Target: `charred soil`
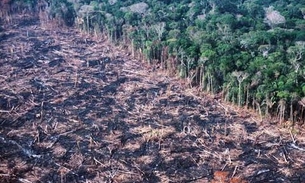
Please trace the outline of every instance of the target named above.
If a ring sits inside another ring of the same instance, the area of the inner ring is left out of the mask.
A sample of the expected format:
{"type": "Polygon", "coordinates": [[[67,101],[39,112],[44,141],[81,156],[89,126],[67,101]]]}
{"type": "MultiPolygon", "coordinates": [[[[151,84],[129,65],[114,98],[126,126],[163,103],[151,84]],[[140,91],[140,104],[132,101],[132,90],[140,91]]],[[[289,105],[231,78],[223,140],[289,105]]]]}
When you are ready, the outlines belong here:
{"type": "Polygon", "coordinates": [[[2,24],[3,29],[0,34],[0,182],[287,182],[305,182],[305,134],[301,128],[271,124],[267,121],[260,121],[246,111],[239,111],[206,95],[199,97],[194,90],[185,88],[179,79],[168,76],[161,71],[157,72],[143,63],[132,58],[125,51],[113,46],[103,39],[91,37],[81,33],[74,29],[62,28],[53,28],[41,26],[39,20],[30,16],[22,16],[16,15],[10,25],[2,24]]]}

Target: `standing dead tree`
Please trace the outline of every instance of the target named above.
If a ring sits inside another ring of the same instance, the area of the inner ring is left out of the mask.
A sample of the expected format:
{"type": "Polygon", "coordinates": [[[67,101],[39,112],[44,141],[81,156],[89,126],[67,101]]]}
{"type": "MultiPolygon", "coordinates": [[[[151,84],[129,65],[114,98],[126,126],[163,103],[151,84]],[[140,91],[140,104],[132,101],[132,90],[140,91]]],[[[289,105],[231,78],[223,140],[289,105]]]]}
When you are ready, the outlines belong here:
{"type": "Polygon", "coordinates": [[[7,24],[11,23],[10,8],[10,6],[11,0],[2,0],[0,3],[0,19],[4,20],[6,24],[7,24]]]}
{"type": "Polygon", "coordinates": [[[290,58],[289,60],[291,64],[292,64],[294,68],[296,73],[298,73],[299,70],[301,66],[301,63],[299,62],[303,57],[303,55],[305,51],[305,41],[297,41],[294,46],[289,47],[287,51],[288,55],[290,58]]]}
{"type": "Polygon", "coordinates": [[[281,99],[278,103],[277,113],[280,124],[281,126],[283,121],[284,120],[286,108],[286,101],[283,99],[281,99]]]}
{"type": "Polygon", "coordinates": [[[236,77],[237,80],[239,85],[238,94],[238,105],[240,108],[241,104],[241,90],[242,82],[246,79],[248,78],[249,74],[247,73],[245,73],[241,71],[236,71],[231,74],[236,77]]]}
{"type": "Polygon", "coordinates": [[[276,11],[273,6],[271,6],[267,8],[264,8],[265,12],[265,17],[264,22],[268,24],[271,28],[272,29],[274,29],[277,25],[285,23],[286,21],[285,17],[280,14],[280,12],[276,11]]]}
{"type": "Polygon", "coordinates": [[[258,49],[262,54],[263,57],[268,57],[269,53],[269,52],[271,49],[271,45],[260,45],[258,49]]]}
{"type": "Polygon", "coordinates": [[[304,115],[305,101],[305,97],[304,97],[302,98],[298,101],[298,103],[301,107],[300,118],[300,120],[302,120],[304,124],[304,115]]]}
{"type": "Polygon", "coordinates": [[[161,22],[152,26],[153,30],[157,33],[158,39],[160,42],[162,37],[162,36],[165,30],[165,24],[166,26],[165,22],[161,22]]]}
{"type": "Polygon", "coordinates": [[[269,94],[266,94],[265,100],[264,103],[266,104],[265,113],[266,116],[269,116],[269,109],[271,109],[275,103],[275,101],[274,103],[272,96],[270,99],[269,94]]]}
{"type": "Polygon", "coordinates": [[[81,7],[79,11],[77,20],[80,25],[81,23],[82,28],[85,32],[89,33],[90,31],[90,16],[94,11],[94,7],[89,5],[85,5],[81,6],[81,7]]]}

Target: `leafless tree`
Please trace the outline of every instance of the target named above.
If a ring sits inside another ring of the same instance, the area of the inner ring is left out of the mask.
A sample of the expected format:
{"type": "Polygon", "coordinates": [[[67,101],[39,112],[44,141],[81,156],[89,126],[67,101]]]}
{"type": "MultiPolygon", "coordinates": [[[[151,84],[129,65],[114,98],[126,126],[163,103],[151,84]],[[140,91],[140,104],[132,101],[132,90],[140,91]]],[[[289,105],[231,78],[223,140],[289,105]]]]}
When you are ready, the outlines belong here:
{"type": "Polygon", "coordinates": [[[285,23],[286,21],[285,17],[280,14],[280,12],[276,11],[273,6],[271,6],[267,8],[264,8],[265,12],[265,17],[264,22],[268,24],[272,29],[276,27],[274,26],[278,26],[277,25],[285,23]]]}
{"type": "Polygon", "coordinates": [[[302,106],[300,116],[301,118],[303,121],[304,119],[302,119],[303,118],[303,116],[305,105],[305,97],[301,98],[298,102],[298,104],[302,106]]]}
{"type": "Polygon", "coordinates": [[[263,57],[268,57],[269,53],[269,52],[271,49],[271,45],[260,45],[258,49],[258,50],[262,53],[263,57]]]}
{"type": "Polygon", "coordinates": [[[278,106],[277,110],[278,118],[281,125],[283,121],[285,116],[286,106],[286,101],[283,99],[282,99],[278,102],[278,106]]]}
{"type": "Polygon", "coordinates": [[[205,65],[208,60],[208,58],[202,58],[202,56],[199,60],[199,64],[198,64],[200,72],[199,70],[199,84],[201,89],[203,89],[205,86],[205,74],[206,76],[205,71],[205,65]]]}
{"type": "Polygon", "coordinates": [[[216,4],[215,0],[208,0],[209,6],[212,8],[209,13],[214,14],[216,10],[216,4]]]}
{"type": "Polygon", "coordinates": [[[10,10],[11,9],[10,4],[11,0],[2,0],[0,3],[0,19],[2,19],[7,23],[5,24],[9,24],[11,23],[11,19],[10,10]]]}
{"type": "Polygon", "coordinates": [[[238,106],[241,106],[241,85],[244,80],[248,78],[249,74],[241,71],[235,71],[231,74],[234,76],[235,76],[239,84],[238,99],[238,106]]]}
{"type": "Polygon", "coordinates": [[[269,114],[269,109],[272,108],[275,103],[272,99],[272,96],[270,99],[269,94],[266,94],[265,101],[264,102],[266,105],[265,111],[265,115],[268,116],[269,114]]]}
{"type": "Polygon", "coordinates": [[[144,14],[146,14],[148,10],[148,6],[149,8],[148,4],[144,3],[145,2],[142,2],[134,4],[130,6],[129,5],[129,10],[135,13],[144,14]]]}
{"type": "Polygon", "coordinates": [[[305,51],[305,41],[297,41],[294,46],[289,47],[287,51],[288,55],[290,58],[289,60],[292,65],[294,66],[295,70],[295,71],[297,74],[301,66],[301,63],[299,62],[303,57],[303,55],[305,51]]]}
{"type": "Polygon", "coordinates": [[[160,41],[162,37],[162,35],[164,32],[166,23],[165,22],[161,22],[152,26],[153,30],[157,33],[158,39],[160,41]]]}
{"type": "Polygon", "coordinates": [[[226,43],[230,43],[233,39],[233,34],[229,25],[227,24],[221,23],[217,23],[218,33],[222,36],[222,40],[228,42],[226,43]]]}
{"type": "Polygon", "coordinates": [[[89,27],[90,21],[90,14],[94,12],[94,7],[89,5],[83,5],[82,7],[81,5],[79,12],[78,10],[78,15],[77,19],[78,23],[79,23],[83,26],[83,30],[85,30],[88,34],[90,31],[90,25],[89,27]]]}

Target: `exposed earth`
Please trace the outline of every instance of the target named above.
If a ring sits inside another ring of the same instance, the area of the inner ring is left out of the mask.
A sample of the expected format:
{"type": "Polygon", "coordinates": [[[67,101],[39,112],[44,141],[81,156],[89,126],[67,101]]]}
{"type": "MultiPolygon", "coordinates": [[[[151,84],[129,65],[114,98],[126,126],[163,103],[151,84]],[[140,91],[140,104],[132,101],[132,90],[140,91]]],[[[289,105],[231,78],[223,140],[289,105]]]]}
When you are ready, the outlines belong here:
{"type": "Polygon", "coordinates": [[[175,77],[170,77],[163,71],[158,71],[144,63],[131,57],[127,51],[109,44],[105,39],[87,35],[71,28],[61,28],[41,25],[37,17],[16,15],[10,24],[2,24],[0,37],[0,182],[55,182],[118,182],[278,182],[305,182],[305,135],[303,127],[276,124],[256,117],[253,112],[226,104],[206,94],[199,94],[196,89],[188,89],[187,84],[175,77]]]}

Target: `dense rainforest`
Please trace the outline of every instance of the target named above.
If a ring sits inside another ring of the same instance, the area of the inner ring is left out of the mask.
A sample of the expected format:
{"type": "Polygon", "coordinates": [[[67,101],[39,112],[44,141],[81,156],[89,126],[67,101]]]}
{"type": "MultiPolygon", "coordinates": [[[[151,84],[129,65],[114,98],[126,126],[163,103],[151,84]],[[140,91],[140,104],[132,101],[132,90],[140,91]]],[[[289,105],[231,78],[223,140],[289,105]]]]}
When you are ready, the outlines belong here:
{"type": "Polygon", "coordinates": [[[75,26],[83,31],[96,36],[105,36],[114,43],[128,49],[133,56],[146,61],[158,68],[166,70],[171,75],[177,75],[185,79],[191,87],[196,87],[200,90],[213,94],[220,99],[237,105],[241,107],[251,108],[255,110],[262,116],[273,117],[280,121],[289,120],[295,122],[304,122],[305,89],[305,1],[293,0],[185,0],[178,1],[168,0],[127,0],[123,1],[113,0],[21,0],[7,0],[2,2],[3,9],[1,14],[8,17],[5,21],[9,21],[10,12],[26,11],[38,14],[42,23],[51,21],[55,24],[62,26],[75,26]]]}

